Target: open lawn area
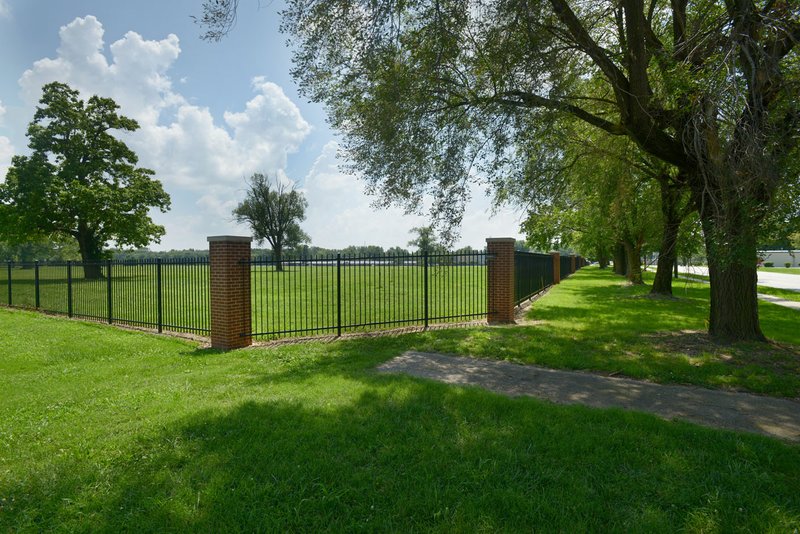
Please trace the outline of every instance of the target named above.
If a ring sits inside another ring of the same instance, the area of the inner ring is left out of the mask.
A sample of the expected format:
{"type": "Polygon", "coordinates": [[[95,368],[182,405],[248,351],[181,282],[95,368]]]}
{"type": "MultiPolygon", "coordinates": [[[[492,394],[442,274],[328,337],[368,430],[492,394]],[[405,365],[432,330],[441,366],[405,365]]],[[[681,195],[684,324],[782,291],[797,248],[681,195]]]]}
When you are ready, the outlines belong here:
{"type": "Polygon", "coordinates": [[[791,274],[800,275],[800,268],[796,267],[784,268],[786,267],[760,267],[759,270],[770,272],[785,274],[791,274]]]}
{"type": "Polygon", "coordinates": [[[764,303],[761,308],[764,331],[780,344],[716,346],[694,331],[704,329],[708,287],[677,285],[676,300],[649,300],[645,288],[630,287],[611,274],[590,267],[575,274],[537,301],[528,313],[529,323],[510,327],[441,330],[400,336],[291,344],[222,353],[197,347],[192,342],[1,308],[0,312],[0,531],[411,531],[507,531],[528,530],[652,532],[741,530],[787,532],[800,528],[800,447],[764,437],[709,429],[632,412],[554,405],[528,398],[507,398],[484,391],[375,372],[375,366],[409,349],[435,350],[568,368],[590,369],[654,380],[746,389],[772,395],[794,397],[800,395],[798,312],[764,303]]]}

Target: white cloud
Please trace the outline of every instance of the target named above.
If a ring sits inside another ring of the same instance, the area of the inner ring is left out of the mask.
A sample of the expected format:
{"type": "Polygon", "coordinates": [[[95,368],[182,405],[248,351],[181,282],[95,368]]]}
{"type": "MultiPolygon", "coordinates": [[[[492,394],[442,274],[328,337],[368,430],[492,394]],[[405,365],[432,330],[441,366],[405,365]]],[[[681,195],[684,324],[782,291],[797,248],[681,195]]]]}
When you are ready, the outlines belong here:
{"type": "MultiPolygon", "coordinates": [[[[238,109],[224,111],[220,124],[207,107],[197,105],[175,88],[170,72],[181,52],[179,38],[171,34],[160,40],[147,40],[132,30],[107,47],[103,25],[93,16],[75,19],[60,29],[60,44],[54,57],[37,60],[18,80],[31,116],[44,84],[54,81],[64,81],[87,97],[94,94],[112,97],[121,107],[121,113],[136,119],[142,128],[123,138],[139,156],[141,165],[154,169],[172,198],[172,210],[166,214],[154,212],[153,219],[168,230],[158,248],[205,248],[207,235],[248,234],[248,229],[232,221],[231,210],[244,197],[245,178],[254,172],[266,172],[288,182],[285,171],[288,155],[297,150],[312,129],[297,107],[278,85],[258,76],[252,80],[253,96],[238,109]]],[[[404,215],[401,209],[374,210],[358,178],[339,171],[335,143],[325,145],[302,185],[309,201],[308,218],[303,226],[317,246],[342,247],[353,244],[406,245],[411,227],[427,224],[427,217],[404,215]]],[[[518,221],[512,213],[502,213],[490,219],[488,202],[476,188],[464,222],[460,243],[481,246],[486,236],[517,236],[518,221]]],[[[0,137],[0,173],[13,152],[9,139],[0,137]]]]}
{"type": "MultiPolygon", "coordinates": [[[[325,146],[305,179],[303,190],[309,203],[307,220],[301,225],[311,237],[314,244],[331,248],[341,248],[349,245],[376,244],[387,248],[391,246],[404,246],[412,237],[410,233],[411,228],[430,224],[427,216],[407,215],[400,208],[374,209],[371,204],[373,199],[364,193],[364,185],[357,177],[341,172],[336,155],[338,145],[332,141],[325,146]]],[[[470,245],[479,248],[484,247],[486,237],[519,237],[519,217],[512,210],[502,210],[493,216],[489,201],[475,186],[461,228],[461,237],[455,246],[470,245]]]]}
{"type": "Polygon", "coordinates": [[[283,176],[288,154],[296,151],[311,129],[296,106],[279,86],[259,76],[252,81],[254,95],[240,110],[224,111],[224,124],[216,123],[209,108],[189,103],[189,99],[175,89],[169,72],[181,52],[179,38],[172,33],[162,40],[147,40],[137,33],[130,31],[106,48],[103,25],[93,15],[74,20],[60,29],[60,44],[55,57],[39,59],[18,80],[27,105],[32,109],[40,98],[42,85],[56,80],[67,83],[86,97],[96,94],[113,98],[121,107],[121,113],[138,121],[141,129],[123,138],[139,156],[141,165],[154,169],[173,199],[173,210],[168,214],[153,214],[156,220],[167,227],[167,234],[161,246],[179,248],[204,246],[206,235],[242,229],[230,221],[230,211],[243,194],[244,178],[257,171],[283,176]]]}
{"type": "MultiPolygon", "coordinates": [[[[4,136],[0,136],[0,183],[4,182],[7,170],[10,165],[12,156],[14,155],[14,148],[9,138],[4,136]]],[[[0,100],[0,126],[3,126],[6,109],[0,100]]],[[[2,0],[0,0],[0,8],[2,8],[2,0]]]]}
{"type": "Polygon", "coordinates": [[[10,5],[9,7],[8,0],[0,0],[0,18],[10,18],[11,14],[10,5]]]}
{"type": "Polygon", "coordinates": [[[424,217],[417,216],[405,216],[402,210],[395,208],[377,211],[370,206],[371,199],[364,194],[364,185],[357,177],[341,172],[338,167],[336,142],[331,141],[325,145],[304,181],[303,191],[308,201],[307,220],[301,225],[311,237],[314,244],[330,248],[341,248],[351,245],[376,244],[384,246],[404,245],[410,240],[409,231],[412,227],[426,225],[424,217]]]}
{"type": "Polygon", "coordinates": [[[8,137],[0,136],[0,183],[4,182],[6,174],[11,162],[11,159],[14,154],[14,148],[8,137]]]}

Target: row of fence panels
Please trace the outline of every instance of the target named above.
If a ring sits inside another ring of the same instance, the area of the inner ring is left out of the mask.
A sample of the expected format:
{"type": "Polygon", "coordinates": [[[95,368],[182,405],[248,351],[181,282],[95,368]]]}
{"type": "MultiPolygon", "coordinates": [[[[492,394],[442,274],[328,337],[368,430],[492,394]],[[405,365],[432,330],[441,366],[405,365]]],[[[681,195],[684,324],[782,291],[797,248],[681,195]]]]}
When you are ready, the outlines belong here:
{"type": "Polygon", "coordinates": [[[253,314],[252,328],[254,337],[269,339],[279,337],[352,332],[475,319],[487,314],[487,253],[473,253],[390,256],[335,256],[277,262],[273,259],[250,260],[253,314]]]}
{"type": "Polygon", "coordinates": [[[177,260],[78,262],[38,263],[7,263],[4,270],[7,304],[14,307],[33,308],[48,312],[114,323],[187,333],[205,334],[210,332],[209,267],[207,258],[177,260]]]}
{"type": "MultiPolygon", "coordinates": [[[[342,255],[311,258],[286,258],[279,262],[272,258],[252,259],[242,267],[250,269],[252,332],[241,332],[262,339],[316,335],[338,335],[342,333],[470,320],[485,317],[487,313],[487,263],[491,257],[485,252],[466,253],[359,256],[342,255]]],[[[30,308],[77,317],[156,329],[205,335],[210,332],[210,282],[208,258],[128,261],[37,263],[7,263],[0,278],[7,288],[6,300],[9,306],[30,308]]],[[[515,304],[519,303],[554,283],[553,258],[546,254],[517,252],[515,256],[515,304]]],[[[561,256],[561,278],[571,273],[572,257],[561,256]]]]}

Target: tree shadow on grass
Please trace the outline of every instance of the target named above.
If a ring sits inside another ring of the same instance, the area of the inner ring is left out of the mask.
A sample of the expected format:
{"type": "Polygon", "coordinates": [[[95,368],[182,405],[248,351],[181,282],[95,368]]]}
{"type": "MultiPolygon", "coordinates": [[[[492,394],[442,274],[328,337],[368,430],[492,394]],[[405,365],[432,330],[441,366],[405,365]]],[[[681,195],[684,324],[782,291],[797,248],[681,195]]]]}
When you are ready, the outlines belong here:
{"type": "Polygon", "coordinates": [[[528,530],[537,526],[550,530],[587,531],[671,531],[696,528],[701,518],[713,531],[740,528],[790,530],[800,522],[800,498],[789,481],[800,478],[800,450],[764,438],[723,433],[628,412],[556,406],[529,399],[508,399],[477,390],[450,387],[397,377],[351,397],[301,401],[245,402],[226,410],[202,411],[171,425],[153,437],[134,440],[130,449],[102,467],[79,461],[56,463],[53,473],[5,487],[5,495],[17,498],[15,508],[3,510],[0,522],[11,528],[117,531],[223,531],[528,530]]]}

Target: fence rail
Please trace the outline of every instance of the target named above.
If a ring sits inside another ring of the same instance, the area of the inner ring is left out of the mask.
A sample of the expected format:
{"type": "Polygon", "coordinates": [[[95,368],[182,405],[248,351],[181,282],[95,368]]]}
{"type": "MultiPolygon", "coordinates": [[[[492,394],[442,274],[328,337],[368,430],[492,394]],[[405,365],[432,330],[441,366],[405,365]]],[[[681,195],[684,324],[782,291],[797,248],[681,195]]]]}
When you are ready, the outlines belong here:
{"type": "Polygon", "coordinates": [[[365,331],[388,327],[396,327],[458,321],[484,316],[487,312],[486,286],[487,282],[486,253],[430,254],[391,256],[336,256],[282,260],[279,265],[274,259],[265,258],[250,260],[252,303],[252,332],[241,334],[266,339],[326,333],[340,335],[344,332],[365,331]]]}
{"type": "Polygon", "coordinates": [[[7,262],[4,270],[7,289],[7,306],[27,308],[113,323],[179,332],[202,334],[210,333],[209,264],[206,258],[186,259],[165,259],[133,261],[71,262],[7,262]]]}

